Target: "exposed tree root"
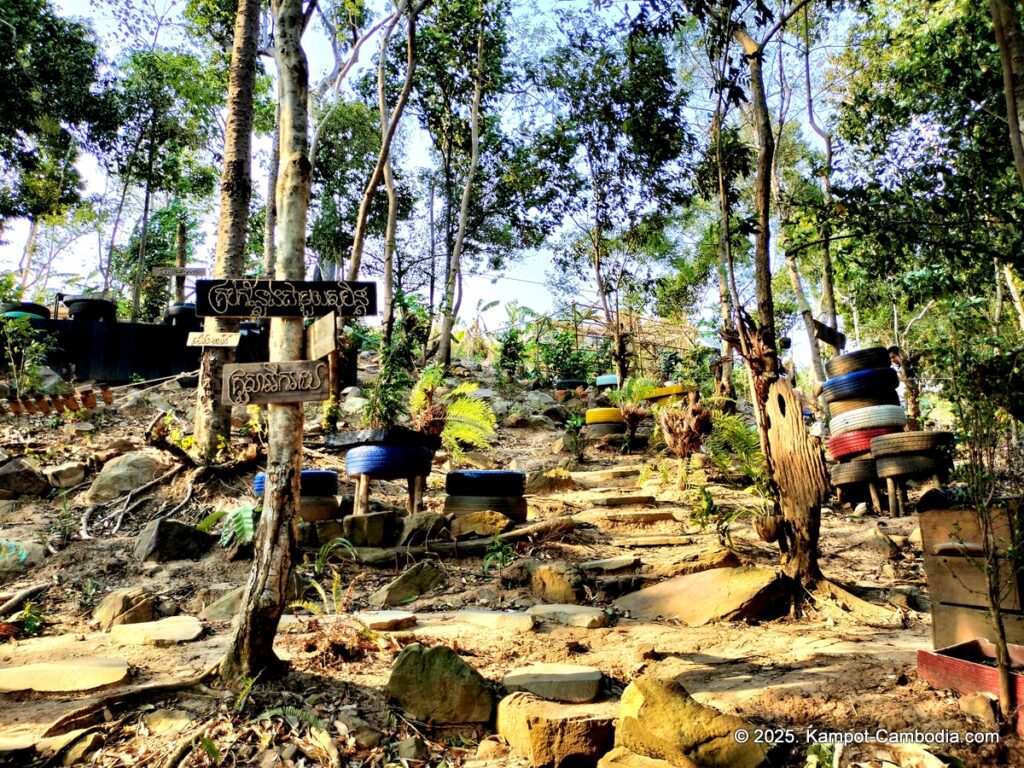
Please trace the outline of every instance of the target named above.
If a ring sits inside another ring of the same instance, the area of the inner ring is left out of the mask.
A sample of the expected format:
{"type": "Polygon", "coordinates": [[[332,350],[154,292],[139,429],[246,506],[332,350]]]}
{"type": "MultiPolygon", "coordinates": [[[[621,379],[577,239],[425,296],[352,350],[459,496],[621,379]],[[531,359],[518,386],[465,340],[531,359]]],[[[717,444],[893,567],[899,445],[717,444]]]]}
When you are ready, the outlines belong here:
{"type": "Polygon", "coordinates": [[[0,617],[6,616],[9,612],[20,610],[22,603],[42,592],[46,589],[51,586],[51,582],[41,582],[29,586],[21,590],[10,597],[0,606],[0,617]]]}
{"type": "Polygon", "coordinates": [[[840,608],[862,624],[876,628],[891,629],[901,628],[905,626],[906,616],[901,610],[886,608],[867,601],[855,595],[843,587],[834,582],[824,579],[819,581],[812,594],[813,598],[832,601],[840,608]]]}

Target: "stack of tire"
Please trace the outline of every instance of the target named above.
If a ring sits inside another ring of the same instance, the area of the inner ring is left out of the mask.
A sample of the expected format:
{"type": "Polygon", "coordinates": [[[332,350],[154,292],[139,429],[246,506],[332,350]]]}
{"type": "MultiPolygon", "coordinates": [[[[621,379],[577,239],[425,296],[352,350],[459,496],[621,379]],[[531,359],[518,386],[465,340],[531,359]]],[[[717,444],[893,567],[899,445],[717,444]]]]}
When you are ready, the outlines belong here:
{"type": "Polygon", "coordinates": [[[824,398],[829,405],[831,416],[828,448],[832,459],[837,462],[831,469],[832,485],[839,487],[874,482],[877,478],[875,461],[872,452],[872,440],[901,431],[908,420],[897,395],[898,379],[896,373],[891,367],[888,350],[883,347],[871,347],[836,357],[826,364],[827,379],[823,389],[824,398]]]}
{"type": "MultiPolygon", "coordinates": [[[[324,470],[302,470],[300,477],[300,488],[301,502],[299,515],[302,520],[308,522],[319,522],[338,518],[339,502],[337,496],[339,488],[338,472],[324,470]]],[[[256,473],[253,484],[254,493],[258,498],[263,496],[266,483],[266,472],[256,473]]]]}
{"type": "Polygon", "coordinates": [[[527,503],[524,497],[527,476],[522,472],[507,470],[456,470],[448,473],[446,477],[446,486],[445,513],[457,516],[463,516],[474,512],[487,511],[498,512],[516,523],[525,522],[527,517],[527,503]]]}
{"type": "Polygon", "coordinates": [[[595,380],[595,385],[599,391],[605,389],[610,388],[614,389],[618,387],[618,378],[616,374],[608,374],[606,375],[597,376],[595,380]]]}
{"type": "Polygon", "coordinates": [[[948,432],[917,432],[883,435],[871,440],[871,454],[875,461],[876,476],[883,479],[894,479],[938,477],[941,483],[946,483],[952,464],[953,433],[948,432]]]}
{"type": "Polygon", "coordinates": [[[431,473],[433,452],[424,446],[411,445],[383,444],[381,445],[364,445],[349,449],[345,455],[345,470],[349,477],[363,475],[376,479],[389,480],[398,480],[427,476],[431,473]]]}
{"type": "Polygon", "coordinates": [[[626,423],[619,408],[611,407],[589,408],[584,415],[588,434],[593,437],[599,437],[607,435],[624,434],[627,428],[626,423]]]}

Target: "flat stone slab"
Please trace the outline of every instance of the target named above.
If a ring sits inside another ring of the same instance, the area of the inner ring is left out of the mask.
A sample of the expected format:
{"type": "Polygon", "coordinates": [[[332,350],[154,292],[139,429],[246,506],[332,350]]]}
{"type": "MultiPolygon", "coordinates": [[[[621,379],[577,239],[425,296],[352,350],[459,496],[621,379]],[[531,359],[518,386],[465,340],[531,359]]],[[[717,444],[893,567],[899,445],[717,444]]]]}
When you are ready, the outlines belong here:
{"type": "Polygon", "coordinates": [[[128,678],[129,664],[121,659],[97,657],[86,657],[58,661],[32,664],[0,670],[0,692],[34,691],[39,692],[64,692],[87,691],[123,682],[128,678]]]}
{"type": "Polygon", "coordinates": [[[592,701],[597,697],[604,674],[595,667],[568,664],[542,663],[513,670],[504,677],[503,685],[509,692],[525,691],[546,700],[576,703],[584,703],[592,701]]]}
{"type": "Polygon", "coordinates": [[[111,628],[111,638],[120,644],[169,646],[197,639],[203,633],[203,625],[197,617],[184,615],[165,618],[157,621],[115,626],[111,628]]]}
{"type": "Polygon", "coordinates": [[[405,629],[413,626],[418,622],[415,614],[406,611],[390,610],[358,612],[353,617],[366,625],[370,629],[376,631],[388,631],[405,629]]]}
{"type": "Polygon", "coordinates": [[[593,572],[608,573],[635,568],[641,563],[640,558],[633,555],[623,555],[621,556],[587,561],[580,564],[579,567],[582,571],[589,572],[593,572]]]}
{"type": "Polygon", "coordinates": [[[535,617],[527,613],[485,610],[463,610],[455,613],[455,618],[466,623],[486,628],[519,631],[531,631],[534,627],[535,617]]]}
{"type": "Polygon", "coordinates": [[[645,505],[657,503],[655,497],[648,495],[626,495],[622,496],[609,496],[596,499],[592,502],[597,506],[602,507],[615,507],[637,505],[645,505]]]}
{"type": "Polygon", "coordinates": [[[666,535],[662,536],[655,535],[651,536],[629,537],[616,538],[611,540],[611,546],[628,547],[651,547],[674,546],[686,546],[693,543],[691,537],[676,535],[666,535]]]}
{"type": "Polygon", "coordinates": [[[570,626],[590,629],[595,628],[607,627],[610,622],[609,616],[601,609],[585,606],[566,604],[538,604],[528,609],[527,613],[537,619],[570,626]]]}
{"type": "Polygon", "coordinates": [[[771,618],[782,614],[786,607],[786,590],[779,575],[774,569],[761,567],[741,567],[737,568],[719,568],[677,577],[624,596],[613,602],[616,608],[629,614],[631,618],[648,620],[657,618],[676,619],[690,626],[700,626],[716,620],[746,620],[771,618]]]}
{"type": "Polygon", "coordinates": [[[653,509],[649,510],[635,510],[610,512],[604,516],[604,520],[612,523],[623,524],[649,524],[660,522],[678,520],[678,512],[668,509],[653,509]]]}
{"type": "Polygon", "coordinates": [[[583,486],[592,487],[596,484],[606,483],[613,480],[640,476],[642,470],[642,466],[633,466],[631,467],[620,467],[601,470],[581,472],[572,472],[571,475],[574,481],[583,486]]]}

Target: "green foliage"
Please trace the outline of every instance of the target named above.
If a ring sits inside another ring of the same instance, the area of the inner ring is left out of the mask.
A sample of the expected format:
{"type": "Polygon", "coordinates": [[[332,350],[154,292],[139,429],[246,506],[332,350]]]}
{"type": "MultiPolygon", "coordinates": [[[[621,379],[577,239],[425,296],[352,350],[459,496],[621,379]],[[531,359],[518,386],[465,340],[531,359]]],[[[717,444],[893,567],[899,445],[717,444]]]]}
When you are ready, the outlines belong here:
{"type": "Polygon", "coordinates": [[[635,406],[641,404],[658,386],[658,382],[648,377],[631,377],[625,381],[620,389],[611,391],[607,394],[612,405],[622,408],[624,406],[635,406]]]}
{"type": "Polygon", "coordinates": [[[497,419],[489,403],[482,399],[470,396],[480,387],[476,382],[463,382],[451,389],[444,388],[444,367],[439,364],[432,364],[424,369],[412,390],[409,399],[409,410],[414,428],[429,434],[440,436],[444,448],[457,462],[464,454],[464,447],[479,448],[489,448],[496,436],[497,419]]]}
{"type": "Polygon", "coordinates": [[[314,573],[318,576],[322,576],[325,572],[328,564],[333,556],[340,551],[343,551],[351,557],[355,557],[355,549],[351,542],[345,538],[341,537],[336,537],[321,545],[314,563],[314,573]]]}
{"type": "Polygon", "coordinates": [[[20,623],[24,634],[28,636],[38,636],[42,631],[43,626],[46,621],[45,617],[32,602],[26,601],[23,610],[17,617],[16,621],[20,623]]]}
{"type": "Polygon", "coordinates": [[[48,352],[53,346],[52,338],[43,331],[32,327],[29,317],[0,318],[0,333],[3,341],[4,373],[19,394],[26,394],[37,390],[41,384],[40,369],[48,352]]]}
{"type": "Polygon", "coordinates": [[[585,416],[582,411],[571,412],[565,424],[565,439],[568,449],[575,460],[582,461],[585,455],[586,449],[591,439],[587,436],[585,416]]]}
{"type": "Polygon", "coordinates": [[[301,723],[309,727],[327,730],[330,726],[312,710],[287,705],[283,705],[265,710],[253,718],[254,721],[268,720],[274,718],[280,718],[286,721],[291,728],[296,729],[301,723]]]}
{"type": "Polygon", "coordinates": [[[805,768],[832,768],[834,761],[835,744],[812,744],[807,750],[805,768]]]}
{"type": "Polygon", "coordinates": [[[737,414],[728,414],[716,411],[713,416],[711,433],[704,439],[704,445],[714,465],[727,477],[738,475],[768,496],[768,481],[767,468],[760,446],[760,441],[757,431],[751,427],[743,417],[737,414]]]}
{"type": "Polygon", "coordinates": [[[742,507],[737,507],[731,510],[725,510],[717,506],[710,492],[706,486],[701,486],[696,492],[696,499],[692,505],[691,516],[692,521],[698,524],[702,532],[709,527],[713,527],[722,545],[732,547],[731,530],[731,525],[739,518],[748,513],[748,510],[742,507]]]}
{"type": "Polygon", "coordinates": [[[225,547],[229,546],[234,542],[242,546],[251,545],[255,532],[256,509],[252,506],[247,504],[235,508],[227,512],[223,519],[223,525],[220,538],[220,546],[225,547]]]}
{"type": "Polygon", "coordinates": [[[513,563],[517,556],[515,547],[511,544],[501,540],[496,533],[486,551],[483,562],[483,572],[485,576],[493,569],[501,569],[513,563]]]}
{"type": "Polygon", "coordinates": [[[221,760],[221,754],[213,741],[207,736],[203,735],[199,737],[198,742],[203,751],[214,765],[219,765],[221,760]]]}
{"type": "Polygon", "coordinates": [[[506,380],[513,380],[522,372],[523,364],[524,344],[522,338],[522,332],[517,328],[511,327],[497,335],[498,346],[497,369],[506,380]]]}
{"type": "Polygon", "coordinates": [[[567,329],[559,331],[546,339],[541,347],[540,356],[549,377],[557,379],[581,379],[587,382],[595,370],[595,364],[594,355],[584,348],[580,348],[575,334],[567,329]]]}

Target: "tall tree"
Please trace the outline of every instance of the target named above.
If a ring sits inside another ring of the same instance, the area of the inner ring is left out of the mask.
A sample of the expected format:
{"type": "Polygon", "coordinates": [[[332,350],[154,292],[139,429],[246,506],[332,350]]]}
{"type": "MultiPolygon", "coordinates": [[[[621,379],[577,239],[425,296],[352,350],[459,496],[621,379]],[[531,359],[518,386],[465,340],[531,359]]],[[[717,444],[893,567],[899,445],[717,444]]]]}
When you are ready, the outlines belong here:
{"type": "MultiPolygon", "coordinates": [[[[220,215],[213,273],[215,278],[237,278],[242,276],[248,232],[249,207],[251,196],[251,140],[253,124],[260,0],[239,0],[235,22],[228,90],[224,156],[220,185],[220,215]]],[[[224,365],[234,360],[234,348],[207,347],[202,352],[195,419],[194,450],[202,461],[212,462],[223,444],[230,442],[231,408],[221,403],[221,381],[224,365]]],[[[235,332],[238,328],[238,320],[207,318],[204,329],[209,332],[235,332]]]]}

